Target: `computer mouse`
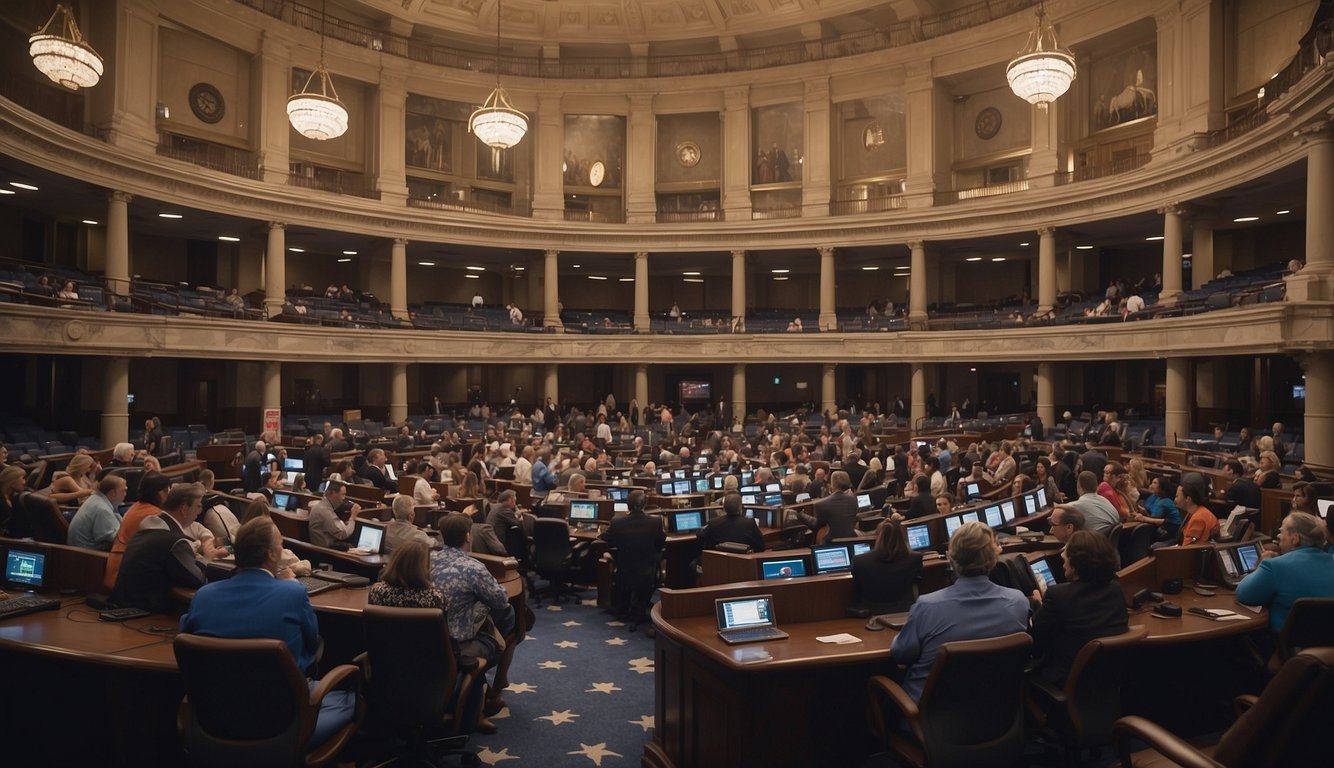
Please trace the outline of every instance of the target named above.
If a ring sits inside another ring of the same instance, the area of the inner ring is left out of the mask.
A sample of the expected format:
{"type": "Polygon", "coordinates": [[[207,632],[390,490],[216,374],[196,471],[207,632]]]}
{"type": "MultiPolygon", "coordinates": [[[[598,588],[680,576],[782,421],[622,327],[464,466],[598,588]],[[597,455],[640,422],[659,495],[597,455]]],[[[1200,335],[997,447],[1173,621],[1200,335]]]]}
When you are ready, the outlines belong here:
{"type": "Polygon", "coordinates": [[[865,629],[871,631],[882,631],[886,628],[873,618],[865,624],[865,629]]]}

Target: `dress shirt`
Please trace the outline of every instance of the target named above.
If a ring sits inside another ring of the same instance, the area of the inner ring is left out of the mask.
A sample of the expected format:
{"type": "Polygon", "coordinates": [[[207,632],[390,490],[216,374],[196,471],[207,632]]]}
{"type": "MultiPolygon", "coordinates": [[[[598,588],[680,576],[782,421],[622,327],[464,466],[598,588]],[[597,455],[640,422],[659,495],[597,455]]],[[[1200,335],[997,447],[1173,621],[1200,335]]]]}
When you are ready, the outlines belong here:
{"type": "Polygon", "coordinates": [[[1334,555],[1314,547],[1300,547],[1285,554],[1263,560],[1254,572],[1246,576],[1237,587],[1236,598],[1242,604],[1268,606],[1270,613],[1270,628],[1276,632],[1282,628],[1295,600],[1305,597],[1334,597],[1334,555]]]}
{"type": "Polygon", "coordinates": [[[489,611],[502,635],[513,628],[514,617],[504,589],[481,562],[455,547],[447,546],[431,555],[431,580],[445,597],[447,621],[451,637],[460,644],[474,638],[489,611]]]}
{"type": "Polygon", "coordinates": [[[85,498],[70,523],[67,541],[70,546],[74,546],[109,551],[116,538],[120,526],[121,520],[110,500],[99,491],[85,498]]]}
{"type": "Polygon", "coordinates": [[[317,546],[328,547],[333,541],[347,539],[355,529],[355,523],[341,521],[326,498],[322,498],[310,506],[308,526],[310,543],[317,546]]]}
{"type": "Polygon", "coordinates": [[[1077,499],[1065,505],[1080,510],[1085,515],[1085,529],[1105,535],[1109,535],[1113,527],[1121,523],[1120,515],[1111,503],[1094,491],[1082,495],[1077,499]]]}

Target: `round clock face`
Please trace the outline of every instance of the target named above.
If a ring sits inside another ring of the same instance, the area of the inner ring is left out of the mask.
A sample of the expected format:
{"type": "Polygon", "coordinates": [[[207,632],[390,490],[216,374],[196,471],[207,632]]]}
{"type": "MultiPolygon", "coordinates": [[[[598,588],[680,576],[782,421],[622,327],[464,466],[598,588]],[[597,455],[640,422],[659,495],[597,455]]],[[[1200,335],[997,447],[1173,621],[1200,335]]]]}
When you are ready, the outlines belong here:
{"type": "Polygon", "coordinates": [[[189,105],[194,115],[203,122],[213,124],[219,122],[225,114],[225,102],[217,88],[207,83],[198,83],[191,88],[189,94],[189,105]]]}
{"type": "Polygon", "coordinates": [[[591,166],[589,172],[589,184],[595,187],[600,186],[605,178],[605,164],[601,161],[596,161],[591,166]]]}
{"type": "Polygon", "coordinates": [[[996,136],[1000,129],[1002,122],[1002,116],[999,110],[993,107],[989,107],[982,110],[977,116],[975,124],[975,132],[978,137],[984,140],[988,140],[996,136]]]}
{"type": "Polygon", "coordinates": [[[685,167],[693,167],[698,164],[701,158],[701,152],[699,146],[693,142],[687,141],[679,144],[676,149],[676,155],[679,163],[685,167]]]}

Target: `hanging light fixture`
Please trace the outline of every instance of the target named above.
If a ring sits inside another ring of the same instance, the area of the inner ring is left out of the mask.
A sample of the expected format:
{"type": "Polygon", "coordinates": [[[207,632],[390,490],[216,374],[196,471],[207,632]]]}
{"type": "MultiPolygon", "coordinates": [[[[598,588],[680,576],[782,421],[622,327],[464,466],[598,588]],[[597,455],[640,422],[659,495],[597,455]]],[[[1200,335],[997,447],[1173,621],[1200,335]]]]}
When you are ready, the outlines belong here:
{"type": "Polygon", "coordinates": [[[500,0],[497,0],[496,25],[496,86],[482,106],[473,112],[469,120],[469,130],[488,146],[499,149],[508,149],[520,142],[527,132],[528,126],[528,117],[512,105],[505,90],[500,84],[500,66],[499,62],[501,41],[500,34],[501,10],[500,0]]]}
{"type": "Polygon", "coordinates": [[[1067,91],[1076,76],[1076,63],[1070,52],[1060,47],[1053,27],[1046,16],[1044,6],[1040,2],[1037,14],[1037,25],[1030,34],[1026,45],[1019,55],[1008,64],[1006,72],[1010,87],[1016,95],[1044,109],[1067,91]]]}
{"type": "Polygon", "coordinates": [[[29,52],[37,69],[55,82],[71,90],[97,85],[103,73],[103,60],[83,38],[71,11],[65,4],[59,4],[46,24],[29,38],[30,48],[29,52]],[[60,22],[57,34],[56,27],[58,18],[60,22]]]}
{"type": "Polygon", "coordinates": [[[338,98],[334,85],[325,65],[324,54],[325,26],[327,22],[327,2],[321,5],[320,54],[318,66],[308,78],[302,90],[288,99],[287,111],[292,127],[307,138],[322,141],[339,137],[348,130],[348,112],[338,98]],[[318,85],[312,86],[318,77],[318,85]]]}

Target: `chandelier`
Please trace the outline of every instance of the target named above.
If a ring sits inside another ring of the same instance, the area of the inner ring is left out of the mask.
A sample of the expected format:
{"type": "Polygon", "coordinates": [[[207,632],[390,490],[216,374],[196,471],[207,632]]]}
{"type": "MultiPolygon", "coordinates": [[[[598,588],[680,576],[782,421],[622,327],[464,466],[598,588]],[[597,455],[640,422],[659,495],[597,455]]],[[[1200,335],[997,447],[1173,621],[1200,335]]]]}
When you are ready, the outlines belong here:
{"type": "Polygon", "coordinates": [[[1037,14],[1037,25],[1030,34],[1026,45],[1019,55],[1008,64],[1006,74],[1012,91],[1021,98],[1044,109],[1067,91],[1076,76],[1076,63],[1070,52],[1060,47],[1054,29],[1047,18],[1041,2],[1037,14]]]}
{"type": "Polygon", "coordinates": [[[103,60],[82,37],[71,10],[63,4],[59,4],[46,24],[29,38],[30,48],[29,52],[35,66],[53,81],[71,90],[97,85],[103,73],[103,60]],[[61,21],[58,35],[52,32],[59,17],[61,21]]]}
{"type": "Polygon", "coordinates": [[[318,66],[309,76],[302,90],[288,99],[287,110],[290,122],[294,129],[307,138],[322,141],[339,137],[348,130],[348,112],[338,98],[334,85],[325,65],[324,53],[325,26],[327,19],[324,6],[321,7],[320,56],[318,66]]]}
{"type": "Polygon", "coordinates": [[[496,57],[495,61],[497,82],[495,87],[482,106],[473,112],[469,120],[469,130],[488,146],[499,149],[511,148],[521,141],[528,129],[528,117],[512,105],[506,92],[500,84],[500,32],[501,8],[498,0],[496,19],[496,57]]]}

